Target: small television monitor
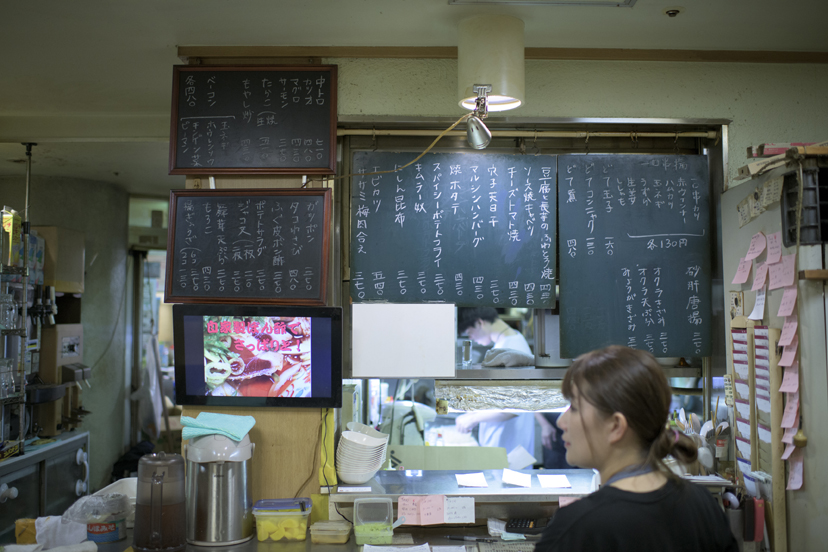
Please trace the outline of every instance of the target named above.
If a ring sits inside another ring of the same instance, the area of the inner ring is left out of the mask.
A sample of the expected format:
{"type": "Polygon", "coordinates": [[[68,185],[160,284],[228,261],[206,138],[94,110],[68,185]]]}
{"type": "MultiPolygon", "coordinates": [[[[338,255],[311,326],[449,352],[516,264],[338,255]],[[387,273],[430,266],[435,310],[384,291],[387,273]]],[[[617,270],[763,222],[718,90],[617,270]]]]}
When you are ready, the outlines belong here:
{"type": "Polygon", "coordinates": [[[341,407],[342,309],[337,307],[307,307],[207,304],[175,304],[173,308],[173,318],[176,397],[177,404],[212,406],[310,407],[319,408],[341,407]]]}

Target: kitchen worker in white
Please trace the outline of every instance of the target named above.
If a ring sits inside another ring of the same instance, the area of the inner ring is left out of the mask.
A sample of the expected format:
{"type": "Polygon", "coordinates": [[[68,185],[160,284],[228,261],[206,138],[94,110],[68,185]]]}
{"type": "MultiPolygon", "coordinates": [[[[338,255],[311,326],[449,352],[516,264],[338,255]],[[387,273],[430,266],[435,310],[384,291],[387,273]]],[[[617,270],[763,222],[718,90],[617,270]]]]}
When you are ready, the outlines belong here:
{"type": "MultiPolygon", "coordinates": [[[[478,441],[480,446],[501,447],[506,449],[507,455],[520,445],[530,454],[534,455],[535,433],[535,422],[533,413],[516,413],[492,410],[465,413],[454,421],[459,432],[468,433],[478,426],[478,441]]],[[[482,307],[478,308],[458,308],[458,335],[466,335],[480,345],[491,345],[495,348],[516,350],[527,355],[534,355],[524,336],[499,318],[498,312],[494,308],[482,307]]]]}

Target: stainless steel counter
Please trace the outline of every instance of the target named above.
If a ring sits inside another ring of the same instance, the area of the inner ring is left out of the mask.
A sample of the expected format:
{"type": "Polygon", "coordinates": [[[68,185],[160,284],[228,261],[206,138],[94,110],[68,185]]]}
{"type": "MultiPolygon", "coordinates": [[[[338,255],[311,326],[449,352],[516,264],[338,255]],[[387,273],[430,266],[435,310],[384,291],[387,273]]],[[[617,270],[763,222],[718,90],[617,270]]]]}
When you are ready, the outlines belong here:
{"type": "Polygon", "coordinates": [[[560,496],[584,496],[594,491],[593,482],[594,471],[585,469],[574,469],[570,470],[521,470],[520,473],[543,474],[566,474],[572,488],[542,488],[537,478],[532,476],[532,487],[528,488],[502,483],[502,470],[457,471],[445,470],[428,470],[380,471],[370,482],[360,485],[337,485],[330,495],[330,501],[339,504],[352,504],[355,498],[372,497],[386,497],[395,502],[400,495],[424,495],[469,496],[474,497],[476,503],[485,503],[548,502],[557,503],[560,496]],[[458,486],[455,476],[458,473],[481,473],[485,475],[488,487],[483,488],[458,486]],[[354,492],[347,489],[370,488],[370,490],[354,492]]]}

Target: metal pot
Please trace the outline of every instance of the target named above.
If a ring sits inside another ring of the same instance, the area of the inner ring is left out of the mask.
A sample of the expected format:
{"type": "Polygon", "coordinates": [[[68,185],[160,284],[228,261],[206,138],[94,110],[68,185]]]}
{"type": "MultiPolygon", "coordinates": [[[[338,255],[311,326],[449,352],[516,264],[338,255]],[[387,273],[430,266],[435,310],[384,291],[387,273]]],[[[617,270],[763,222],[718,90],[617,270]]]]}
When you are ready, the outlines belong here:
{"type": "Polygon", "coordinates": [[[253,538],[255,525],[252,507],[250,464],[255,446],[246,435],[239,443],[222,435],[207,435],[193,439],[185,448],[187,475],[186,484],[187,526],[186,538],[188,543],[203,546],[239,544],[253,538]]]}

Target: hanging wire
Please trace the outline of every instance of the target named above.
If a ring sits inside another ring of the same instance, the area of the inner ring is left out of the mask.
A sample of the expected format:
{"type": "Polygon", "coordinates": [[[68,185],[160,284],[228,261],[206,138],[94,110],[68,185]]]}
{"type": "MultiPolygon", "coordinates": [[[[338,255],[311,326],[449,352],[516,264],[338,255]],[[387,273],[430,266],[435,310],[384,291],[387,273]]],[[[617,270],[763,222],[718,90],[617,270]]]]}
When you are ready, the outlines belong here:
{"type": "MultiPolygon", "coordinates": [[[[371,173],[353,173],[331,178],[329,180],[337,180],[355,176],[366,176],[392,173],[400,171],[415,163],[430,151],[437,143],[437,142],[458,125],[467,120],[475,114],[472,112],[464,115],[455,122],[449,127],[438,135],[430,145],[417,157],[408,163],[395,169],[391,170],[370,172],[371,173]]],[[[310,180],[308,182],[318,182],[322,180],[310,180]]]]}

